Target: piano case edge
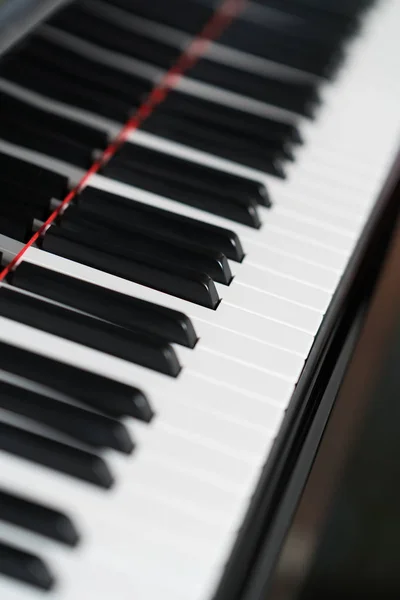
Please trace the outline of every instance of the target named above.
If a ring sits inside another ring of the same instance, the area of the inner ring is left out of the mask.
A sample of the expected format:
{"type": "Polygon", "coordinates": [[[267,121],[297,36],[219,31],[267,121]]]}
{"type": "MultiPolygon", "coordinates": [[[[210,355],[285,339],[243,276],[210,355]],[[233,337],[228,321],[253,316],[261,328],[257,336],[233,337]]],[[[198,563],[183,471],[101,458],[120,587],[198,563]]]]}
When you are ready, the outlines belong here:
{"type": "Polygon", "coordinates": [[[391,168],[373,209],[324,318],[288,407],[282,424],[262,473],[215,594],[212,600],[266,600],[266,590],[292,519],[311,468],[339,387],[362,323],[362,313],[374,287],[394,229],[400,206],[400,151],[391,168]]]}

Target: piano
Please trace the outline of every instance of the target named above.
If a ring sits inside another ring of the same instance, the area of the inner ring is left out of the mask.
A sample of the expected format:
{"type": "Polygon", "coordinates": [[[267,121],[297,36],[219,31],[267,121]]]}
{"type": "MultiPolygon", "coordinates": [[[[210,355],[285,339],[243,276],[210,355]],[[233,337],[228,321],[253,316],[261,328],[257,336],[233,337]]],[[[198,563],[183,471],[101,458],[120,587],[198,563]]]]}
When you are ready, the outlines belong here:
{"type": "Polygon", "coordinates": [[[0,596],[1,600],[109,600],[259,600],[271,597],[277,575],[303,493],[393,233],[398,213],[399,81],[400,53],[398,30],[400,3],[395,0],[88,0],[35,2],[4,0],[0,4],[0,596]]]}

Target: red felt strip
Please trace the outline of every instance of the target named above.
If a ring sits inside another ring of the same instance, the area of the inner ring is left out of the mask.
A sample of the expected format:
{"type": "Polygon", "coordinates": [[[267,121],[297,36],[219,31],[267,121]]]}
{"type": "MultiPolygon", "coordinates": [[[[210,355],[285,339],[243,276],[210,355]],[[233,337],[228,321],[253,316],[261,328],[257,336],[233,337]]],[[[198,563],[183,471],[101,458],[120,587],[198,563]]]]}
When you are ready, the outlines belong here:
{"type": "Polygon", "coordinates": [[[199,34],[195,36],[173,66],[167,71],[160,81],[153,89],[134,115],[127,121],[115,138],[103,152],[98,160],[96,160],[74,188],[68,194],[61,203],[6,267],[0,273],[0,282],[13,270],[18,266],[27,250],[41,237],[55,220],[65,211],[76,196],[89,182],[92,177],[111,159],[134,131],[138,129],[141,125],[166,98],[171,90],[175,88],[184,74],[198,62],[205,53],[209,45],[216,40],[243,9],[247,0],[223,0],[199,34]]]}

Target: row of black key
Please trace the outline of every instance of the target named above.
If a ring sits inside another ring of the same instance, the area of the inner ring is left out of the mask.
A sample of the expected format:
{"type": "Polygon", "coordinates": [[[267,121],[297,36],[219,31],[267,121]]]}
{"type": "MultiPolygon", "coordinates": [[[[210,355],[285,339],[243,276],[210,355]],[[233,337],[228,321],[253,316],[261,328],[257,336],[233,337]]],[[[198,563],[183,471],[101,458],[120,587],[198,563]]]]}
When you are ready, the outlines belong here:
{"type": "MultiPolygon", "coordinates": [[[[151,82],[143,77],[122,71],[77,53],[73,48],[67,48],[41,35],[39,33],[26,42],[16,56],[23,60],[14,60],[13,64],[17,69],[19,63],[23,63],[37,78],[37,83],[45,79],[39,75],[39,66],[42,71],[48,70],[56,77],[61,74],[64,82],[73,81],[77,89],[80,89],[78,84],[84,85],[90,83],[92,89],[97,91],[100,96],[97,109],[100,113],[118,120],[126,118],[126,112],[145,99],[152,86],[151,82]]],[[[298,135],[294,127],[265,118],[261,118],[206,100],[174,91],[157,109],[157,113],[193,119],[203,124],[211,120],[214,127],[218,124],[228,132],[251,136],[265,143],[270,139],[295,139],[298,135]]],[[[286,93],[284,97],[289,98],[294,94],[286,93]]],[[[281,105],[284,98],[280,98],[277,105],[281,105]]],[[[79,105],[78,94],[76,94],[76,101],[79,105]]]]}
{"type": "MultiPolygon", "coordinates": [[[[81,2],[66,8],[51,19],[50,23],[56,27],[112,50],[128,55],[166,69],[172,66],[180,52],[180,46],[137,33],[124,24],[123,20],[117,24],[102,16],[94,1],[88,4],[81,2]],[[94,27],[90,28],[90,23],[94,23],[94,27]]],[[[314,71],[319,74],[327,63],[329,67],[333,55],[337,49],[337,44],[328,44],[325,40],[317,46],[318,54],[315,58],[316,45],[309,42],[304,36],[296,37],[281,31],[276,31],[276,22],[273,22],[273,27],[268,27],[268,23],[249,22],[239,16],[219,39],[219,43],[230,45],[264,57],[304,69],[314,71]],[[296,61],[291,58],[297,52],[296,61]]],[[[210,61],[205,61],[199,68],[200,79],[208,80],[210,61]]],[[[224,83],[229,82],[224,65],[218,65],[224,83]]],[[[195,78],[199,67],[195,66],[190,75],[195,78]]],[[[191,2],[191,9],[198,8],[197,2],[191,2]]],[[[168,6],[168,10],[173,12],[172,7],[168,6]]]]}
{"type": "MultiPolygon", "coordinates": [[[[229,285],[232,277],[227,257],[236,260],[242,260],[243,252],[240,242],[234,232],[180,216],[168,211],[149,207],[140,202],[128,200],[89,188],[79,195],[74,205],[67,210],[57,225],[52,226],[41,242],[41,247],[45,250],[159,290],[213,309],[218,306],[219,298],[214,281],[229,285]]],[[[21,241],[25,241],[29,236],[25,232],[33,227],[33,219],[43,217],[43,207],[36,206],[34,193],[32,203],[30,187],[25,187],[23,181],[16,187],[12,184],[13,173],[2,175],[11,179],[5,187],[5,192],[0,203],[0,232],[21,241]],[[11,223],[11,232],[6,222],[11,223]],[[24,231],[19,235],[20,226],[24,231]]],[[[236,202],[220,198],[230,212],[241,210],[243,214],[249,205],[255,209],[254,200],[245,198],[245,190],[260,201],[267,201],[259,185],[253,182],[227,176],[228,183],[232,179],[244,185],[242,195],[238,189],[236,202]]],[[[48,194],[48,205],[50,211],[50,199],[54,195],[48,194]]],[[[5,163],[9,164],[11,159],[5,155],[5,163]]],[[[218,185],[218,177],[213,186],[218,185]]]]}
{"type": "MultiPolygon", "coordinates": [[[[284,163],[293,158],[293,143],[300,138],[294,126],[271,119],[258,117],[237,109],[225,107],[214,102],[201,99],[174,91],[142,125],[143,130],[246,165],[250,167],[284,177],[284,163]]],[[[149,82],[85,58],[52,42],[36,37],[27,42],[26,48],[16,51],[0,64],[0,75],[21,85],[55,99],[121,122],[125,121],[146,97],[149,87],[149,82]]],[[[18,122],[14,134],[11,122],[7,135],[17,137],[23,124],[18,122]]],[[[71,159],[74,165],[81,155],[81,164],[85,164],[85,156],[76,152],[75,158],[71,159]]],[[[14,112],[8,108],[12,119],[14,112]]],[[[46,143],[50,134],[46,132],[46,143]]],[[[36,135],[39,139],[45,134],[36,135]]]]}
{"type": "MultiPolygon", "coordinates": [[[[330,35],[340,37],[353,32],[358,24],[360,16],[373,0],[254,0],[253,5],[256,3],[267,9],[278,11],[279,20],[271,18],[271,25],[276,30],[287,30],[293,20],[297,29],[291,28],[292,35],[301,33],[303,27],[306,31],[306,37],[314,36],[318,38],[325,38],[330,35]]],[[[103,0],[103,2],[117,6],[135,15],[143,17],[152,21],[169,25],[181,30],[194,34],[202,28],[211,15],[211,9],[215,7],[215,0],[190,0],[191,11],[185,10],[188,6],[186,0],[173,0],[167,5],[161,0],[156,0],[150,3],[144,3],[139,0],[103,0]]],[[[244,21],[251,20],[253,13],[252,6],[248,6],[236,17],[244,21]]],[[[85,4],[99,7],[100,3],[95,3],[91,0],[85,4]]]]}
{"type": "MultiPolygon", "coordinates": [[[[65,514],[46,505],[40,504],[26,497],[19,496],[4,488],[0,488],[0,520],[46,537],[68,546],[75,547],[79,542],[79,533],[73,521],[65,514]]],[[[23,581],[36,587],[48,590],[53,586],[55,580],[48,566],[38,557],[14,547],[0,541],[0,569],[3,574],[23,581]]]]}
{"type": "MultiPolygon", "coordinates": [[[[149,423],[153,417],[153,411],[147,399],[141,391],[121,383],[0,341],[2,377],[0,381],[0,409],[22,418],[22,428],[0,417],[0,450],[105,489],[113,486],[114,478],[105,460],[96,453],[96,449],[107,448],[130,454],[134,447],[134,441],[120,418],[128,416],[149,423]],[[45,434],[33,432],[26,425],[26,419],[45,428],[45,434]],[[61,441],[46,435],[47,429],[62,435],[61,441]],[[13,380],[16,376],[18,380],[17,386],[13,380]],[[82,449],[76,442],[89,449],[82,449]]],[[[0,520],[34,532],[73,547],[79,541],[79,533],[68,515],[6,490],[0,490],[0,520]]],[[[136,306],[155,328],[158,323],[152,323],[153,314],[159,315],[158,327],[169,324],[171,335],[189,343],[195,343],[195,334],[189,321],[184,318],[171,319],[172,312],[157,306],[152,314],[152,305],[126,298],[117,294],[74,280],[72,290],[78,305],[97,303],[97,308],[104,313],[103,301],[111,302],[106,310],[116,310],[120,318],[134,318],[129,309],[136,306]]],[[[6,575],[43,589],[50,589],[56,581],[50,569],[39,557],[0,541],[0,572],[6,575]]],[[[67,286],[71,278],[25,263],[14,273],[15,287],[25,289],[35,288],[38,282],[45,285],[39,292],[55,298],[67,286]]],[[[7,288],[2,287],[0,293],[9,292],[7,288]]],[[[20,322],[22,313],[14,315],[20,322]]],[[[40,178],[46,178],[43,170],[40,178]]]]}
{"type": "MultiPolygon", "coordinates": [[[[93,11],[89,9],[83,4],[74,4],[50,21],[51,25],[85,39],[99,46],[131,56],[163,69],[169,69],[176,60],[181,50],[179,46],[165,43],[134,31],[125,29],[111,22],[99,14],[95,5],[93,11]]],[[[194,79],[231,91],[308,116],[313,115],[313,106],[319,100],[313,83],[299,82],[289,82],[277,79],[271,76],[242,71],[233,65],[227,65],[204,58],[191,69],[189,76],[194,79]]]]}
{"type": "MultiPolygon", "coordinates": [[[[220,301],[213,281],[228,285],[232,278],[226,256],[241,261],[243,254],[239,242],[234,233],[192,221],[161,210],[150,209],[143,204],[99,193],[93,195],[88,189],[80,196],[77,206],[69,209],[59,225],[51,228],[42,243],[44,249],[66,257],[211,308],[216,308],[220,301]],[[184,227],[186,236],[181,234],[184,227]]],[[[264,187],[258,182],[226,174],[149,149],[125,146],[104,170],[105,175],[115,170],[116,177],[130,181],[137,175],[142,186],[148,189],[255,227],[260,225],[256,204],[269,205],[269,200],[264,187]]],[[[49,132],[56,139],[60,131],[60,144],[47,146],[47,154],[70,161],[68,148],[66,156],[62,148],[71,123],[72,137],[75,133],[90,155],[91,143],[105,144],[105,139],[96,130],[53,115],[3,94],[3,119],[23,112],[37,130],[37,135],[29,138],[29,129],[21,139],[11,139],[38,150],[44,149],[37,141],[43,133],[49,132]]],[[[0,214],[3,218],[2,232],[22,241],[26,241],[33,217],[44,218],[43,211],[32,205],[30,194],[21,192],[19,199],[14,192],[13,203],[8,202],[6,195],[0,206],[0,214]]],[[[178,374],[179,370],[177,366],[167,372],[178,374]]],[[[165,372],[166,368],[159,365],[158,369],[165,372]]],[[[11,181],[8,188],[14,185],[11,181]]]]}
{"type": "MultiPolygon", "coordinates": [[[[132,144],[126,144],[102,171],[107,176],[118,179],[147,190],[256,228],[261,225],[256,205],[270,206],[270,202],[265,187],[257,181],[227,173],[173,156],[160,151],[132,144]]],[[[107,135],[93,128],[38,108],[0,91],[0,121],[8,125],[1,129],[1,137],[11,142],[49,155],[84,168],[89,167],[94,158],[94,151],[103,149],[107,143],[107,135]],[[16,128],[13,123],[24,113],[24,119],[16,128]],[[73,151],[79,145],[81,152],[73,151]]],[[[42,190],[36,190],[35,194],[41,194],[42,190]]],[[[16,185],[14,179],[11,185],[16,185]]]]}
{"type": "MultiPolygon", "coordinates": [[[[361,2],[348,17],[325,9],[322,3],[318,6],[305,6],[300,2],[271,0],[262,3],[264,10],[258,10],[251,2],[221,36],[218,43],[320,76],[328,77],[333,74],[341,59],[340,45],[357,27],[358,16],[363,7],[361,2]]],[[[131,14],[140,16],[157,23],[170,25],[180,30],[193,34],[200,30],[210,17],[214,6],[210,2],[208,7],[202,0],[190,0],[190,11],[187,10],[187,3],[181,0],[173,0],[167,4],[160,1],[148,3],[126,0],[107,1],[115,10],[115,5],[131,14]]],[[[90,0],[84,3],[92,13],[105,14],[101,7],[102,3],[90,0]]],[[[110,10],[106,14],[110,16],[110,10]]],[[[196,69],[193,74],[195,78],[196,69]]]]}
{"type": "MultiPolygon", "coordinates": [[[[114,477],[105,460],[96,453],[97,449],[110,448],[125,453],[131,453],[134,447],[134,441],[120,418],[127,414],[148,423],[152,418],[153,412],[145,396],[138,390],[118,382],[0,341],[2,376],[0,383],[0,451],[7,453],[81,480],[99,488],[108,489],[114,484],[114,477]],[[28,426],[30,422],[45,429],[42,434],[28,426]],[[15,416],[11,423],[5,416],[8,412],[15,416]],[[13,383],[16,375],[19,383],[13,383]],[[57,440],[57,434],[61,434],[61,440],[57,440]],[[22,422],[22,427],[18,423],[18,417],[22,422]]],[[[76,546],[80,537],[76,526],[66,514],[29,498],[17,495],[6,489],[0,489],[0,520],[70,546],[76,546]]],[[[37,556],[0,540],[0,573],[42,589],[49,589],[56,583],[50,567],[37,556]]]]}
{"type": "MultiPolygon", "coordinates": [[[[129,455],[134,450],[134,441],[120,417],[130,416],[149,424],[153,417],[153,411],[147,399],[142,392],[129,386],[15,346],[0,342],[2,357],[2,376],[0,382],[0,407],[2,414],[0,421],[0,449],[4,451],[104,488],[110,488],[114,479],[105,461],[95,453],[97,449],[109,448],[129,455]],[[7,420],[7,414],[18,415],[17,423],[7,420]],[[30,424],[39,424],[42,431],[32,430],[30,424]],[[56,435],[48,436],[51,431],[56,435]]],[[[20,319],[17,314],[16,320],[23,323],[25,318],[20,319]]],[[[11,291],[2,287],[1,292],[11,291]]]]}
{"type": "MultiPolygon", "coordinates": [[[[134,442],[119,418],[125,414],[149,422],[153,415],[150,405],[141,392],[66,365],[20,349],[2,344],[2,370],[77,400],[78,405],[5,381],[0,382],[0,408],[60,433],[64,438],[61,442],[6,422],[0,422],[0,446],[2,450],[105,488],[113,485],[113,476],[104,460],[92,451],[87,451],[65,442],[65,436],[92,449],[108,447],[127,453],[132,451],[134,442]]],[[[24,262],[9,278],[10,287],[4,285],[0,291],[0,314],[18,321],[106,351],[117,354],[121,356],[121,341],[126,340],[127,357],[141,364],[147,359],[149,366],[175,374],[179,367],[174,359],[171,341],[193,347],[198,339],[190,320],[181,314],[24,262]],[[48,300],[62,302],[63,306],[49,304],[48,300]]],[[[62,197],[67,189],[66,178],[6,155],[0,155],[0,162],[5,180],[3,203],[21,201],[35,209],[36,183],[40,182],[45,191],[48,205],[51,197],[62,197]],[[18,188],[11,186],[17,177],[20,182],[18,188]]],[[[5,573],[40,587],[48,588],[54,583],[47,566],[37,558],[15,548],[2,544],[2,551],[7,560],[3,560],[1,569],[5,573]],[[33,561],[41,567],[33,576],[28,574],[33,561]]],[[[240,242],[217,228],[211,228],[215,245],[225,243],[238,258],[242,258],[240,242]]],[[[15,510],[4,510],[0,518],[27,528],[31,525],[21,518],[17,509],[23,500],[14,497],[9,499],[15,510]]],[[[89,213],[96,198],[88,189],[79,200],[89,213]]],[[[43,518],[35,525],[43,536],[54,533],[43,518]]],[[[193,230],[201,240],[208,230],[193,221],[193,230]]],[[[162,210],[159,216],[160,227],[165,227],[172,216],[162,210]]],[[[112,198],[105,194],[102,203],[106,213],[107,200],[112,207],[112,198]]],[[[42,513],[50,510],[40,506],[42,513]]],[[[179,236],[178,225],[174,235],[179,236]]]]}

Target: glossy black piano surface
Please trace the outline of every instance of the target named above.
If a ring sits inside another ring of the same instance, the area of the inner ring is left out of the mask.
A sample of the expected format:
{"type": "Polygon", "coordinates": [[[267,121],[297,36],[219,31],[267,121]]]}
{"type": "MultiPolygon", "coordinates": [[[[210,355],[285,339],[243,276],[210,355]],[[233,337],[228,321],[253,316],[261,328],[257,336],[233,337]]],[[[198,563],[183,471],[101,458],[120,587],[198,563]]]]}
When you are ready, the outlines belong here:
{"type": "MultiPolygon", "coordinates": [[[[259,495],[258,516],[264,515],[266,529],[248,570],[244,586],[237,597],[246,599],[291,600],[386,598],[400,598],[400,577],[398,566],[400,547],[399,419],[400,369],[400,161],[398,157],[383,189],[368,244],[366,237],[349,272],[347,293],[336,304],[336,329],[325,352],[321,346],[323,362],[311,375],[311,388],[300,390],[299,403],[307,399],[308,409],[315,410],[312,425],[304,431],[302,452],[287,432],[293,451],[289,460],[288,485],[275,506],[275,517],[268,513],[272,506],[262,505],[266,488],[259,495]]],[[[241,551],[245,557],[245,534],[241,551]]]]}

